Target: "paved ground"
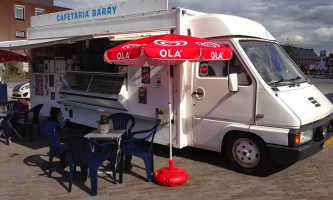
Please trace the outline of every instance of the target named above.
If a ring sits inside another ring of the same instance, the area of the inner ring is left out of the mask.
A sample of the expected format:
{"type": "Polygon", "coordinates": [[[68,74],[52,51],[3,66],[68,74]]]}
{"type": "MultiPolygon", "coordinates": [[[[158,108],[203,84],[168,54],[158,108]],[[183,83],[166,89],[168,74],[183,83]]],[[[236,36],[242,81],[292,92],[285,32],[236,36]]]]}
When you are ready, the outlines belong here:
{"type": "MultiPolygon", "coordinates": [[[[160,186],[153,182],[149,183],[145,181],[144,163],[140,160],[134,157],[132,172],[124,174],[124,184],[112,184],[112,176],[100,175],[98,179],[98,195],[95,199],[167,199],[171,200],[188,199],[240,199],[277,200],[312,199],[326,200],[333,199],[333,144],[327,148],[313,156],[288,167],[275,166],[269,175],[262,177],[249,176],[235,172],[228,168],[225,160],[217,153],[190,148],[186,148],[179,150],[174,150],[174,166],[184,168],[189,173],[189,179],[184,185],[176,187],[168,187],[160,186]]],[[[74,181],[72,192],[67,193],[69,172],[68,168],[60,169],[59,159],[55,159],[54,171],[51,178],[47,178],[48,158],[48,142],[43,138],[36,138],[35,143],[30,143],[27,138],[14,140],[9,146],[4,144],[4,139],[0,138],[0,199],[90,199],[90,178],[87,182],[74,181]]],[[[154,145],[155,170],[168,165],[168,148],[160,145],[154,145]]],[[[333,83],[314,83],[329,97],[333,97],[333,83]]]]}
{"type": "MultiPolygon", "coordinates": [[[[270,199],[317,199],[328,200],[333,198],[333,161],[332,157],[333,147],[331,146],[311,157],[286,168],[276,167],[271,174],[265,177],[257,177],[236,173],[228,168],[224,159],[220,158],[219,154],[206,151],[189,148],[174,151],[175,166],[184,168],[189,173],[189,179],[184,185],[176,187],[165,187],[146,182],[143,162],[136,158],[132,159],[134,165],[132,172],[124,174],[124,184],[112,184],[112,176],[102,175],[98,177],[98,199],[173,199],[261,199],[265,200],[270,199]]],[[[72,192],[67,194],[69,171],[68,167],[61,170],[59,160],[55,158],[54,171],[51,178],[47,177],[48,158],[47,154],[48,150],[47,141],[41,138],[32,143],[24,139],[18,139],[8,146],[0,142],[0,199],[90,199],[90,181],[74,181],[72,192]]],[[[157,170],[168,165],[168,148],[156,144],[155,149],[155,166],[157,170]]]]}

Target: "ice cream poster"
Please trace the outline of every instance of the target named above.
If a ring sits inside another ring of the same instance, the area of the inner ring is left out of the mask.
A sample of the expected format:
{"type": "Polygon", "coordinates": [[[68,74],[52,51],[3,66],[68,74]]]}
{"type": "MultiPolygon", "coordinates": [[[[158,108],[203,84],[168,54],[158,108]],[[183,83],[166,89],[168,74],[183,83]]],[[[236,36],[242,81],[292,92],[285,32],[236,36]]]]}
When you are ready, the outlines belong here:
{"type": "Polygon", "coordinates": [[[150,84],[150,67],[142,67],[142,83],[146,84],[150,84]]]}

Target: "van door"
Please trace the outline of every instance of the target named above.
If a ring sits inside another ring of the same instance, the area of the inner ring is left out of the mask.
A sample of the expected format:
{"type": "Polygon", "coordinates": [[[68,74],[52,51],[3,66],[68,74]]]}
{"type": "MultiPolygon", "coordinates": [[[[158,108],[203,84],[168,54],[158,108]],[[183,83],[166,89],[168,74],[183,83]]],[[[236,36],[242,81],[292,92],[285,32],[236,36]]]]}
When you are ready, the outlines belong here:
{"type": "Polygon", "coordinates": [[[195,73],[193,73],[192,103],[193,107],[193,140],[194,146],[215,151],[220,151],[222,136],[225,134],[229,127],[238,122],[237,126],[244,126],[245,128],[254,123],[255,99],[255,83],[243,66],[244,66],[235,52],[233,52],[233,58],[229,61],[212,61],[195,64],[195,73]],[[228,91],[228,73],[236,73],[238,74],[239,91],[235,93],[228,91]]]}

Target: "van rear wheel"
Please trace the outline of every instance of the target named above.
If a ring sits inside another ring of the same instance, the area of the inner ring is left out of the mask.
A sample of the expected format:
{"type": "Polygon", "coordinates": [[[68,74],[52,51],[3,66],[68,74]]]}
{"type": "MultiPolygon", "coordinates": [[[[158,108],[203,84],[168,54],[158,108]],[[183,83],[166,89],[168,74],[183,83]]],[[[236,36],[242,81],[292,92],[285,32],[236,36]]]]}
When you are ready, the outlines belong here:
{"type": "Polygon", "coordinates": [[[228,139],[226,143],[226,148],[225,150],[226,156],[229,162],[234,169],[242,173],[253,175],[262,175],[266,173],[270,168],[272,163],[272,159],[270,157],[265,144],[260,138],[251,134],[245,133],[233,133],[228,139]]]}

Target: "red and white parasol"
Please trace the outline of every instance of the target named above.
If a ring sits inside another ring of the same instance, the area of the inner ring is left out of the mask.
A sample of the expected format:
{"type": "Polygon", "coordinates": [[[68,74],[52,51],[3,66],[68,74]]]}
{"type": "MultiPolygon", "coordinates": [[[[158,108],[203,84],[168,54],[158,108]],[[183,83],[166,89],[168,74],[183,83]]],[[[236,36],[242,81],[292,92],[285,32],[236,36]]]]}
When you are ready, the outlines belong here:
{"type": "Polygon", "coordinates": [[[124,65],[143,66],[146,62],[151,66],[155,66],[181,64],[187,60],[194,62],[201,62],[211,60],[229,60],[231,57],[232,49],[215,42],[200,38],[188,36],[166,34],[168,35],[163,35],[153,36],[132,41],[123,44],[106,51],[104,57],[105,62],[124,65]]]}
{"type": "MultiPolygon", "coordinates": [[[[148,37],[128,42],[108,50],[105,52],[104,57],[105,62],[123,65],[141,66],[146,63],[151,66],[165,66],[181,64],[188,60],[191,62],[200,62],[212,60],[229,60],[232,55],[232,49],[212,41],[200,38],[188,36],[167,34],[168,35],[161,35],[148,37]]],[[[169,102],[169,122],[170,126],[169,131],[170,156],[169,167],[163,168],[156,171],[154,175],[156,182],[162,185],[175,186],[183,184],[187,181],[188,175],[186,171],[180,168],[173,167],[172,152],[172,143],[171,132],[172,128],[171,117],[171,99],[169,102]]],[[[171,96],[172,92],[170,91],[171,87],[169,85],[169,95],[171,96]]]]}
{"type": "Polygon", "coordinates": [[[24,56],[20,54],[13,52],[5,50],[0,50],[0,63],[8,63],[23,62],[27,62],[27,56],[24,56]]]}

